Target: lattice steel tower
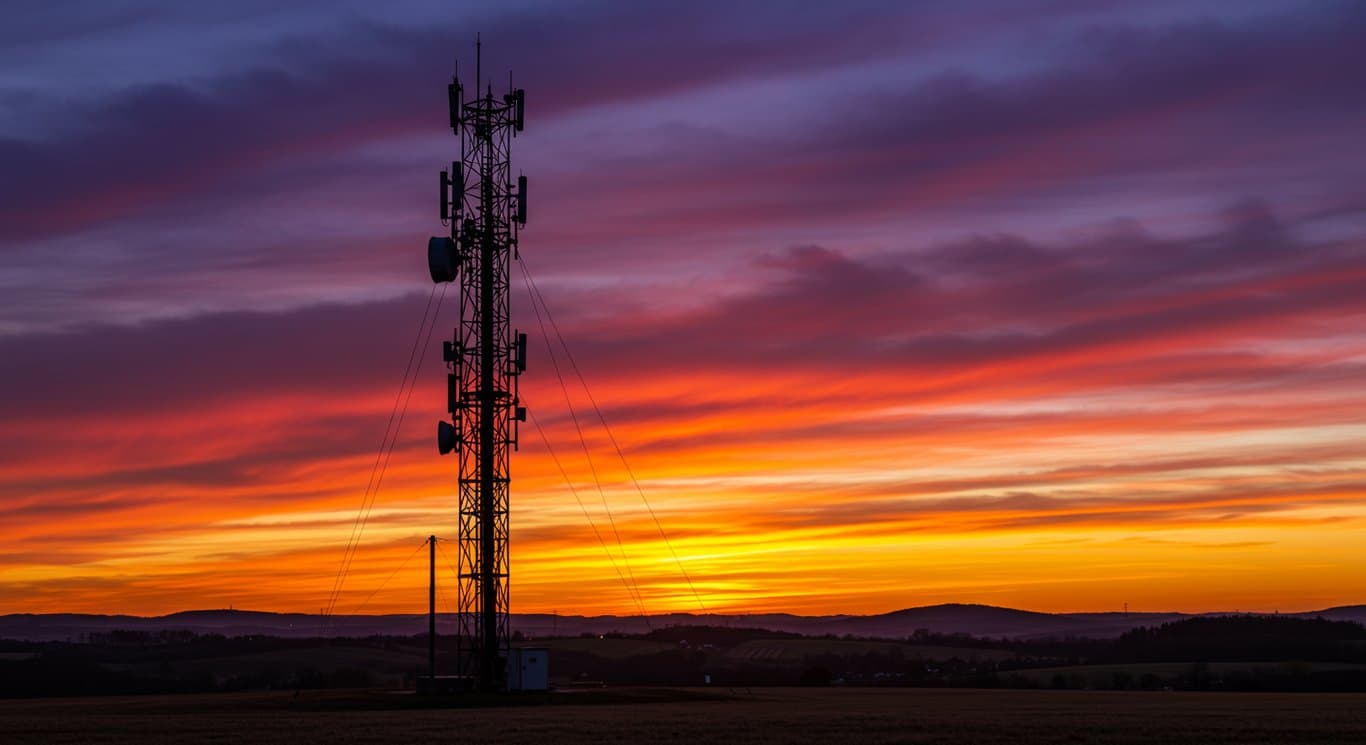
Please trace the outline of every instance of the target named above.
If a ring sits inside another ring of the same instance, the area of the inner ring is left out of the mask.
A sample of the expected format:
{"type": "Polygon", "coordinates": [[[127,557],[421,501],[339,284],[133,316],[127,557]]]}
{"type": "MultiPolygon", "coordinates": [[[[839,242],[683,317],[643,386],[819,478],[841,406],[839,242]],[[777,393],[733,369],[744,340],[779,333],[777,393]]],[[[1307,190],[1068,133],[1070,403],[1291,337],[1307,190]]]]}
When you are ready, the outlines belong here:
{"type": "Polygon", "coordinates": [[[511,181],[510,142],[523,129],[524,91],[514,88],[496,99],[489,84],[482,94],[478,43],[475,84],[469,99],[457,77],[448,85],[449,123],[461,144],[461,159],[441,174],[441,218],[450,228],[449,237],[431,237],[428,248],[429,267],[434,283],[459,281],[461,308],[453,340],[443,342],[443,355],[448,367],[448,409],[453,419],[438,424],[438,445],[441,453],[458,453],[458,637],[460,673],[483,691],[501,690],[505,684],[505,663],[509,639],[509,450],[517,448],[518,424],[527,417],[518,395],[518,380],[526,365],[526,335],[510,330],[509,267],[517,249],[518,231],[526,222],[526,177],[511,181]]]}

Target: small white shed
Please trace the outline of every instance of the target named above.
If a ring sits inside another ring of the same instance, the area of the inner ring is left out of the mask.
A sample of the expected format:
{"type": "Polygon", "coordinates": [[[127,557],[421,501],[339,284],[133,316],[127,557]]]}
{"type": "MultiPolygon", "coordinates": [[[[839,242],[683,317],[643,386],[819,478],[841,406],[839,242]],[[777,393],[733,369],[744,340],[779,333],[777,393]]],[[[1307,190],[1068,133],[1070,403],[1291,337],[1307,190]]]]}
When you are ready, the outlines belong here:
{"type": "Polygon", "coordinates": [[[548,664],[549,650],[544,648],[520,647],[522,648],[510,648],[507,660],[507,678],[509,691],[544,691],[548,689],[548,664]]]}

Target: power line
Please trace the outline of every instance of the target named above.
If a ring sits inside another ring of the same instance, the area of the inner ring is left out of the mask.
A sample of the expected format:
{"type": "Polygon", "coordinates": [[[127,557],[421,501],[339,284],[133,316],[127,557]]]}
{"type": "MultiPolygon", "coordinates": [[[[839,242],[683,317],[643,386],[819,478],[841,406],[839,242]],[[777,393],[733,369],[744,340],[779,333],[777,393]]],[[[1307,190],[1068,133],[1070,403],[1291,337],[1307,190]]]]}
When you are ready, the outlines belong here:
{"type": "MultiPolygon", "coordinates": [[[[438,297],[436,313],[432,316],[432,322],[427,331],[426,340],[417,361],[417,365],[414,369],[412,382],[409,386],[395,426],[394,436],[391,440],[375,482],[374,490],[372,494],[370,506],[366,511],[360,526],[360,533],[357,538],[357,549],[367,523],[394,450],[398,437],[399,432],[415,388],[416,379],[426,355],[426,350],[430,345],[430,340],[435,327],[441,304],[444,299],[445,286],[438,297]]],[[[357,552],[353,551],[352,560],[357,552]]]]}
{"type": "Polygon", "coordinates": [[[404,417],[415,386],[417,375],[426,356],[426,348],[429,344],[444,299],[445,289],[444,285],[439,296],[433,286],[408,359],[375,463],[372,468],[363,499],[353,523],[352,531],[324,612],[324,624],[339,602],[346,578],[358,552],[360,543],[399,434],[404,417]],[[435,311],[431,310],[434,296],[436,300],[435,311]]]}
{"type": "Polygon", "coordinates": [[[618,566],[609,548],[592,518],[577,490],[550,443],[542,427],[533,414],[529,414],[529,419],[537,431],[547,451],[566,483],[608,559],[610,564],[628,592],[628,597],[633,597],[648,628],[650,624],[644,605],[637,587],[633,596],[632,587],[618,566]]]}
{"type": "Polygon", "coordinates": [[[404,391],[408,384],[411,371],[418,347],[425,331],[433,300],[436,294],[436,286],[432,287],[405,368],[377,454],[369,476],[361,504],[357,511],[344,553],[337,570],[324,612],[324,621],[334,607],[340,588],[344,571],[357,539],[356,535],[362,515],[368,502],[374,485],[374,480],[390,437],[393,423],[404,391]]]}
{"type": "Polygon", "coordinates": [[[438,538],[437,546],[438,552],[442,557],[444,562],[451,571],[453,577],[457,579],[459,578],[459,572],[451,562],[448,556],[441,547],[441,543],[445,541],[445,539],[438,538]]]}
{"type": "MultiPolygon", "coordinates": [[[[552,313],[533,277],[524,256],[518,257],[528,291],[532,296],[533,311],[538,302],[545,313],[571,367],[586,395],[626,472],[652,519],[661,537],[700,608],[705,614],[708,610],[647,497],[594,396],[589,387],[553,317],[552,313]]],[[[538,324],[541,317],[537,311],[538,324]]],[[[543,335],[545,329],[541,323],[543,335]]]]}
{"type": "MultiPolygon", "coordinates": [[[[448,556],[441,547],[441,543],[446,539],[437,538],[437,545],[438,552],[451,572],[452,577],[458,585],[459,579],[459,572],[450,561],[448,556]]],[[[442,594],[443,600],[450,615],[456,615],[451,609],[448,597],[443,594],[444,590],[444,586],[438,585],[438,594],[442,594]]]]}
{"type": "MultiPolygon", "coordinates": [[[[377,498],[381,484],[396,445],[403,421],[416,384],[417,375],[423,363],[444,297],[445,287],[437,298],[435,311],[431,315],[431,323],[425,327],[425,341],[415,347],[414,351],[420,348],[421,352],[416,355],[416,366],[412,368],[413,356],[410,352],[411,378],[406,379],[407,393],[404,397],[404,386],[400,387],[399,396],[403,398],[402,408],[398,412],[397,419],[386,447],[381,447],[382,460],[377,471],[372,473],[372,486],[369,490],[367,502],[363,502],[358,518],[358,528],[353,530],[354,540],[350,548],[349,556],[345,556],[338,586],[329,613],[339,601],[346,577],[359,550],[360,542],[377,498]]],[[[424,335],[424,329],[420,325],[418,334],[421,339],[424,335]]],[[[392,412],[389,420],[395,421],[392,412]]],[[[396,397],[395,407],[399,403],[396,397]]]]}
{"type": "Polygon", "coordinates": [[[384,588],[393,577],[397,575],[412,558],[418,554],[427,543],[425,538],[416,548],[412,553],[408,555],[402,563],[354,610],[350,614],[356,615],[384,588]]]}
{"type": "Polygon", "coordinates": [[[350,536],[331,589],[328,596],[328,602],[324,612],[330,611],[334,604],[334,599],[349,555],[356,537],[356,531],[359,525],[361,513],[369,499],[375,476],[383,456],[404,389],[406,388],[414,359],[425,329],[436,290],[435,285],[429,294],[422,318],[402,377],[400,386],[395,398],[382,440],[369,476],[361,505],[355,516],[350,536]]]}
{"type": "MultiPolygon", "coordinates": [[[[618,530],[583,431],[574,408],[570,395],[539,309],[537,307],[533,296],[532,308],[535,314],[556,376],[563,394],[567,408],[576,431],[593,479],[602,501],[610,526],[620,550],[627,575],[634,587],[637,601],[642,607],[643,615],[643,599],[631,568],[629,558],[618,530]]],[[[530,277],[524,270],[523,279],[530,277]]]]}

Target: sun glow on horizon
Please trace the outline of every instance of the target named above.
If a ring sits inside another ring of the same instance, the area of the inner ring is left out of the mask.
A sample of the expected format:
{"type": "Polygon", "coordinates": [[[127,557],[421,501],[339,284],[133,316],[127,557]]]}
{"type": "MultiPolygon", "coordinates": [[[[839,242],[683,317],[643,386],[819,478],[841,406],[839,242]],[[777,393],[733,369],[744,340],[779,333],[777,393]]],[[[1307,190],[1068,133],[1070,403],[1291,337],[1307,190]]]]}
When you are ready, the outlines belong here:
{"type": "MultiPolygon", "coordinates": [[[[521,393],[560,464],[528,423],[512,460],[511,611],[592,614],[699,612],[875,613],[938,603],[980,603],[1046,611],[1308,610],[1366,601],[1366,149],[1360,147],[1366,84],[1366,15],[1353,6],[1281,1],[1093,9],[1052,2],[1009,14],[895,2],[873,11],[792,13],[741,3],[624,13],[605,5],[540,16],[490,8],[486,28],[517,27],[488,63],[514,68],[534,113],[512,159],[533,180],[533,214],[519,246],[629,462],[629,474],[573,376],[563,393],[517,275],[511,325],[532,335],[521,393]],[[586,38],[631,40],[586,51],[586,38]]],[[[240,24],[191,7],[153,23],[32,16],[33,40],[11,50],[0,93],[0,509],[0,612],[162,613],[223,606],[313,613],[328,605],[349,537],[360,536],[335,612],[421,612],[426,606],[423,538],[455,538],[455,464],[437,455],[430,426],[447,408],[439,341],[456,320],[447,296],[371,512],[357,522],[428,288],[421,244],[437,227],[434,174],[452,155],[441,89],[466,18],[457,8],[411,5],[356,8],[342,25],[244,9],[240,24]],[[186,55],[177,39],[203,39],[205,54],[186,55]]],[[[452,585],[450,545],[438,567],[452,585]]]]}

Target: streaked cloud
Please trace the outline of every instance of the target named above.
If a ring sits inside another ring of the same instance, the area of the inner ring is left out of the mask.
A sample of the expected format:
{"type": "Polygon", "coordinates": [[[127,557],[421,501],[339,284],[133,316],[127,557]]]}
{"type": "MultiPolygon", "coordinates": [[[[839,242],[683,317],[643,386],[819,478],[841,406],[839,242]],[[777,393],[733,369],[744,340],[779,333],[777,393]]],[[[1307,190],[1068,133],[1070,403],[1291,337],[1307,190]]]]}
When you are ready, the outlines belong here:
{"type": "MultiPolygon", "coordinates": [[[[482,28],[499,81],[509,66],[529,92],[529,128],[516,145],[536,195],[522,250],[670,540],[666,543],[600,427],[586,429],[603,490],[594,485],[525,293],[515,286],[515,323],[535,336],[524,393],[582,500],[582,508],[530,427],[515,462],[514,605],[524,611],[630,612],[636,606],[617,573],[634,575],[650,612],[697,607],[674,553],[711,610],[875,611],[938,601],[994,602],[1043,609],[1305,608],[1361,601],[1366,575],[1357,550],[1366,528],[1366,388],[1366,191],[1362,191],[1366,14],[1354,3],[1206,4],[852,4],[809,11],[778,5],[534,3],[492,11],[411,3],[339,13],[244,6],[233,11],[102,4],[63,22],[39,4],[20,8],[0,60],[0,162],[0,605],[7,609],[151,612],[222,605],[312,611],[325,604],[427,295],[420,241],[435,230],[431,176],[451,154],[440,89],[463,42],[482,28]],[[83,55],[118,51],[107,75],[76,82],[83,55]],[[187,60],[183,36],[200,30],[209,53],[187,60]]],[[[427,533],[452,534],[451,464],[436,457],[428,425],[445,407],[441,367],[430,348],[340,609],[355,609],[427,533]]],[[[395,579],[367,610],[417,609],[420,573],[395,579]]],[[[582,389],[569,388],[583,424],[595,422],[582,389]]]]}

